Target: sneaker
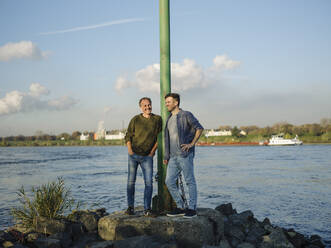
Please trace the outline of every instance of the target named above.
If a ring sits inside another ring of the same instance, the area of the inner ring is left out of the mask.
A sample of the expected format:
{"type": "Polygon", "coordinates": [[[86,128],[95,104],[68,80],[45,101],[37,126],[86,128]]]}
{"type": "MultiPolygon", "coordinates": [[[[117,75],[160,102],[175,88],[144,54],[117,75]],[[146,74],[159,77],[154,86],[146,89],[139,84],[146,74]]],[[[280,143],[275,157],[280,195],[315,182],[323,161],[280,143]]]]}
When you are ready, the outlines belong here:
{"type": "Polygon", "coordinates": [[[184,218],[192,218],[197,216],[196,210],[188,209],[187,209],[185,213],[184,218]]]}
{"type": "Polygon", "coordinates": [[[152,215],[152,213],[151,209],[148,209],[144,210],[144,216],[149,217],[153,216],[152,215]]]}
{"type": "Polygon", "coordinates": [[[185,211],[184,209],[176,208],[174,210],[169,213],[167,213],[167,216],[171,217],[180,216],[184,216],[185,212],[185,211]]]}
{"type": "Polygon", "coordinates": [[[134,215],[134,208],[132,207],[128,207],[126,211],[125,212],[126,215],[134,215]]]}

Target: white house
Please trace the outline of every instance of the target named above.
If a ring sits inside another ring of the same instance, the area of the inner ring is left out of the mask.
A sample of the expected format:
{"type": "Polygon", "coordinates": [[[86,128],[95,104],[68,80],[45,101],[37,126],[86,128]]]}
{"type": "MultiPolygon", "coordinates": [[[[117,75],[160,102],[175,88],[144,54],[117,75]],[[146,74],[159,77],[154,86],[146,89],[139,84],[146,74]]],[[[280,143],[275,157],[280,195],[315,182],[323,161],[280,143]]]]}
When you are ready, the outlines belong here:
{"type": "Polygon", "coordinates": [[[214,136],[231,136],[232,134],[233,133],[229,130],[214,131],[212,128],[211,130],[206,132],[205,136],[207,137],[214,136]]]}
{"type": "Polygon", "coordinates": [[[124,139],[125,135],[123,132],[119,132],[118,134],[107,134],[106,132],[105,139],[106,140],[119,140],[124,139]]]}
{"type": "Polygon", "coordinates": [[[82,141],[89,140],[89,134],[86,134],[86,136],[83,132],[80,136],[80,140],[82,141]]]}

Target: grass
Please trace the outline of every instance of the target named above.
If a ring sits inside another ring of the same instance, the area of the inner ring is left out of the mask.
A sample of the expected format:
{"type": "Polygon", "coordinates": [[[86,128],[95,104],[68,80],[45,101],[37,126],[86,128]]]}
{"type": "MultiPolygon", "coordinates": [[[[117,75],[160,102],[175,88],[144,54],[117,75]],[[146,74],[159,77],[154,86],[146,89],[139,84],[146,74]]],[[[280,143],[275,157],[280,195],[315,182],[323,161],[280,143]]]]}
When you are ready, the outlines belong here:
{"type": "MultiPolygon", "coordinates": [[[[32,191],[33,197],[30,199],[27,195],[23,186],[17,192],[21,206],[12,209],[11,213],[17,223],[22,225],[27,228],[35,228],[35,220],[37,216],[41,217],[45,217],[51,219],[62,217],[65,211],[70,209],[70,211],[76,202],[71,196],[70,190],[65,187],[64,181],[61,177],[56,180],[47,184],[44,184],[38,187],[32,187],[32,191]]],[[[78,208],[79,204],[75,207],[78,208]]]]}

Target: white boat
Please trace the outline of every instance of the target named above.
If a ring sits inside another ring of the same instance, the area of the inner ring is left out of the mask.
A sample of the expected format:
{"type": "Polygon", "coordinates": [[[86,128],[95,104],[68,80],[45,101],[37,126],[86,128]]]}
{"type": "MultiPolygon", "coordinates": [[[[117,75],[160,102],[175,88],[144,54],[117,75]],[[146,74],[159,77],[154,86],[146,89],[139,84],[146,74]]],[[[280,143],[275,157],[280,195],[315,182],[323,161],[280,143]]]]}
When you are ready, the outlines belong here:
{"type": "Polygon", "coordinates": [[[299,140],[297,134],[296,137],[293,139],[285,139],[284,140],[283,135],[273,135],[269,141],[268,145],[271,146],[277,146],[294,145],[302,145],[303,143],[303,142],[299,140]]]}

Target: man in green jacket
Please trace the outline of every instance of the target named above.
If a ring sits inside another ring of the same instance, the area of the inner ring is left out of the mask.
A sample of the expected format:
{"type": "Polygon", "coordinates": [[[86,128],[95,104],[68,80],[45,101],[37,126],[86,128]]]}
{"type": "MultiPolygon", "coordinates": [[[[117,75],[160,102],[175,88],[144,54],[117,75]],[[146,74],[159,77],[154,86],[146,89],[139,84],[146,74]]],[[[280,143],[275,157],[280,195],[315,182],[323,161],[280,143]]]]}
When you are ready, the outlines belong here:
{"type": "Polygon", "coordinates": [[[128,151],[128,169],[127,192],[128,209],[126,210],[126,214],[130,215],[134,215],[134,198],[136,177],[138,165],[140,165],[143,173],[145,186],[144,195],[144,213],[146,216],[151,215],[151,203],[153,188],[153,159],[157,146],[157,135],[162,129],[162,120],[160,116],[152,113],[152,103],[151,99],[147,97],[144,97],[139,100],[139,106],[142,112],[143,113],[137,115],[132,118],[129,124],[125,138],[128,151]]]}

